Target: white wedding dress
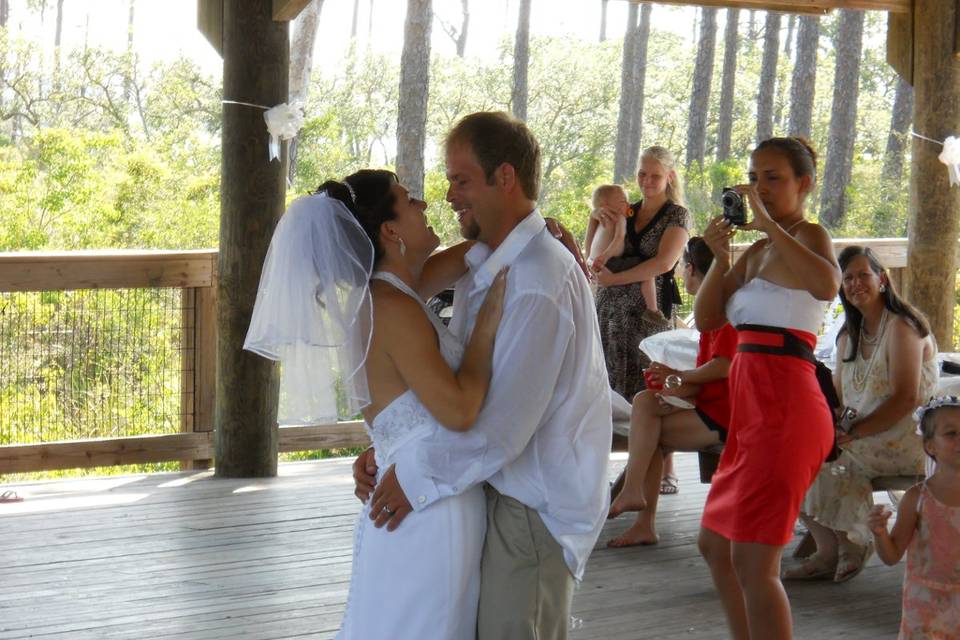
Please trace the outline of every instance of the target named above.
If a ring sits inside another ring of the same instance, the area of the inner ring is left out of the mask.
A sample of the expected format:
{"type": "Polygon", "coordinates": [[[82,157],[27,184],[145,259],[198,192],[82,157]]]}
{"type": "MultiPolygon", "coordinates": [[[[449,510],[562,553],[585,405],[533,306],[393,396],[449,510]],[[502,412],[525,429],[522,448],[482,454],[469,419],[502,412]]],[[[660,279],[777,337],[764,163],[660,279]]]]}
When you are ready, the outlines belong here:
{"type": "MultiPolygon", "coordinates": [[[[369,501],[362,509],[356,522],[351,581],[348,598],[338,639],[377,640],[392,639],[428,640],[471,640],[475,637],[480,578],[480,561],[486,526],[485,499],[481,486],[476,486],[460,494],[439,500],[419,512],[411,512],[396,530],[377,529],[369,517],[369,501]]],[[[396,461],[416,448],[418,441],[442,427],[412,391],[408,390],[385,407],[367,427],[375,452],[380,476],[396,461]]],[[[381,272],[372,276],[389,283],[418,300],[437,331],[441,353],[452,369],[458,368],[463,354],[462,344],[404,283],[391,274],[381,272]]]]}

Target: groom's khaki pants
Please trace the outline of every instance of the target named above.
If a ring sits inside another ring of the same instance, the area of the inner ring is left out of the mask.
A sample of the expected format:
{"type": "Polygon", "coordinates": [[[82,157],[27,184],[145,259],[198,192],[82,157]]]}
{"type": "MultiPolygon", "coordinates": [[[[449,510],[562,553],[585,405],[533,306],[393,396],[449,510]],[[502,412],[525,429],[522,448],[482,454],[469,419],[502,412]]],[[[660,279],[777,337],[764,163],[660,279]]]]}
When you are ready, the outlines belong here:
{"type": "Polygon", "coordinates": [[[478,640],[565,640],[567,635],[574,580],[564,560],[562,548],[550,534],[536,511],[486,485],[487,507],[487,529],[481,565],[481,589],[478,619],[478,640]]]}

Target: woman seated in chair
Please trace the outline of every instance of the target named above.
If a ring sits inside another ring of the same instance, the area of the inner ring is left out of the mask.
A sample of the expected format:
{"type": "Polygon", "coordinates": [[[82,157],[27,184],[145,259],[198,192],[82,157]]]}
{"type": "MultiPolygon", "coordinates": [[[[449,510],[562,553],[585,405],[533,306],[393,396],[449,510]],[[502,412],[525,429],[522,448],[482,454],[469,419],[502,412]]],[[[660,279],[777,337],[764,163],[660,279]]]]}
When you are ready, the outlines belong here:
{"type": "Polygon", "coordinates": [[[935,343],[925,316],[899,297],[885,269],[870,248],[852,245],[841,252],[842,286],[839,294],[846,318],[838,340],[834,384],[845,408],[839,424],[838,443],[842,450],[838,459],[823,466],[804,500],[801,516],[816,544],[816,553],[798,565],[783,571],[786,579],[822,579],[843,582],[860,573],[870,552],[867,517],[872,504],[872,478],[890,475],[922,475],[924,455],[920,438],[915,431],[914,410],[933,395],[938,377],[935,343]]]}
{"type": "MultiPolygon", "coordinates": [[[[728,370],[737,346],[736,330],[727,324],[718,329],[701,333],[696,368],[688,371],[678,371],[655,361],[646,372],[649,388],[636,395],[633,403],[629,441],[629,455],[623,487],[612,503],[608,517],[613,518],[626,511],[639,511],[636,521],[624,534],[609,541],[607,546],[616,547],[657,544],[658,538],[655,526],[656,507],[660,488],[664,451],[697,450],[724,442],[729,418],[728,370]]],[[[687,293],[695,295],[713,260],[713,254],[701,237],[693,237],[688,241],[683,258],[684,265],[683,278],[687,293]]]]}

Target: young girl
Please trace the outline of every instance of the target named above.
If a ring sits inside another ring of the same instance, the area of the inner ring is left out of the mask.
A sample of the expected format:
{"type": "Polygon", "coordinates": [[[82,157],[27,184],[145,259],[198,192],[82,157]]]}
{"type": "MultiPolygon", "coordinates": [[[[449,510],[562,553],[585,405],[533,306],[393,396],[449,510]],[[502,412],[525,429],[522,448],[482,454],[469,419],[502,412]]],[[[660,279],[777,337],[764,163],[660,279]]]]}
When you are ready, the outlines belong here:
{"type": "Polygon", "coordinates": [[[949,396],[933,399],[918,411],[924,450],[936,462],[936,470],[927,480],[909,489],[901,501],[892,533],[886,528],[891,512],[882,505],[874,506],[867,522],[873,534],[878,555],[888,566],[897,563],[906,551],[908,555],[903,591],[903,609],[899,639],[904,640],[944,640],[957,637],[960,626],[960,397],[949,396]]]}
{"type": "MultiPolygon", "coordinates": [[[[621,185],[606,184],[598,187],[594,190],[592,197],[593,210],[603,210],[617,216],[611,223],[606,217],[601,223],[592,216],[589,221],[585,243],[588,256],[587,263],[592,272],[597,273],[604,267],[610,258],[623,256],[628,219],[633,217],[634,212],[630,206],[626,192],[621,185]]],[[[639,282],[640,292],[646,306],[646,310],[653,313],[654,318],[663,319],[658,309],[655,282],[653,278],[639,282]]]]}

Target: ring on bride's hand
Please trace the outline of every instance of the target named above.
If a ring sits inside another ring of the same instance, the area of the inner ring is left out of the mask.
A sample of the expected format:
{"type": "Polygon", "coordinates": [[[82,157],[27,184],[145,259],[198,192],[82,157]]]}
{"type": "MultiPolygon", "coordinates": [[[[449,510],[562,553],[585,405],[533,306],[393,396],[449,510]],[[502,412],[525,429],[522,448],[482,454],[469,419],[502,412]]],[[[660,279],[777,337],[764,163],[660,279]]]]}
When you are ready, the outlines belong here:
{"type": "Polygon", "coordinates": [[[381,510],[385,512],[390,516],[394,515],[395,512],[387,506],[384,506],[381,510]]]}

